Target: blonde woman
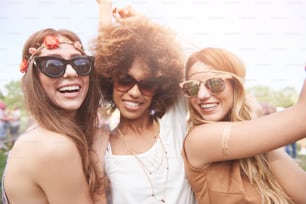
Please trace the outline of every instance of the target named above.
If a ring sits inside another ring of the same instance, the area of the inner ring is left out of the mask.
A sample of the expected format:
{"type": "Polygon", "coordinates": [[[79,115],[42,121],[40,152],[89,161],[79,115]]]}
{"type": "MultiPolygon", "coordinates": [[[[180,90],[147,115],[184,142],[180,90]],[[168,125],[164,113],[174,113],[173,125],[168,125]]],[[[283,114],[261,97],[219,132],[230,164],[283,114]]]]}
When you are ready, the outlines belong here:
{"type": "Polygon", "coordinates": [[[306,133],[306,86],[305,82],[298,103],[294,106],[282,112],[276,113],[256,119],[250,121],[252,107],[247,106],[243,80],[245,76],[245,68],[240,59],[227,50],[216,48],[207,48],[192,54],[187,61],[185,74],[186,81],[180,84],[183,91],[187,97],[190,116],[191,127],[185,139],[183,151],[187,176],[199,204],[221,204],[247,203],[256,204],[262,203],[269,204],[303,204],[306,200],[306,173],[282,150],[273,150],[305,137],[306,133]]]}

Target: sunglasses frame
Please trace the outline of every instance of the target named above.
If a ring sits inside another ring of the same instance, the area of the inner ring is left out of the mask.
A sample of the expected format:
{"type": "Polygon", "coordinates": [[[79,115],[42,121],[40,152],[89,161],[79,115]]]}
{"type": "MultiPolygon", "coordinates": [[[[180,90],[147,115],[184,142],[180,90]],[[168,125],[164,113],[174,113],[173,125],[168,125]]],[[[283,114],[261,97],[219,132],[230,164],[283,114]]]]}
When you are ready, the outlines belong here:
{"type": "Polygon", "coordinates": [[[70,65],[71,65],[78,75],[79,76],[84,76],[89,75],[93,67],[94,61],[94,57],[92,56],[83,55],[81,56],[72,57],[72,58],[68,60],[60,57],[50,56],[45,56],[35,57],[34,60],[34,66],[38,68],[43,74],[51,78],[58,78],[63,76],[66,71],[68,63],[70,65]],[[56,60],[62,63],[63,65],[63,69],[57,75],[53,75],[48,72],[41,64],[43,61],[47,61],[48,60],[56,60]],[[75,63],[76,60],[79,60],[82,59],[88,60],[89,64],[89,67],[87,72],[83,73],[79,73],[77,65],[75,63]]]}
{"type": "MultiPolygon", "coordinates": [[[[197,96],[200,89],[201,84],[203,83],[206,89],[212,94],[217,94],[223,92],[225,88],[225,80],[228,79],[233,79],[233,77],[238,78],[234,75],[232,74],[227,72],[217,71],[207,71],[203,72],[198,72],[194,74],[203,73],[214,73],[215,75],[208,77],[204,80],[193,80],[193,79],[182,82],[179,85],[181,89],[182,87],[183,92],[186,97],[195,97],[197,96]],[[218,91],[213,91],[207,84],[208,81],[214,79],[221,79],[223,84],[223,86],[222,90],[218,91]],[[184,90],[184,85],[191,82],[196,82],[198,87],[196,93],[192,95],[187,94],[184,90]]],[[[189,76],[190,77],[193,75],[189,76]]]]}
{"type": "Polygon", "coordinates": [[[142,94],[146,96],[153,96],[155,92],[157,87],[157,83],[156,80],[151,79],[139,80],[139,81],[137,80],[133,77],[127,74],[123,74],[121,78],[120,75],[114,80],[114,88],[118,91],[123,92],[127,92],[136,85],[142,94]],[[130,84],[126,85],[119,81],[128,78],[130,78],[131,80],[130,84]],[[146,88],[148,86],[145,84],[151,84],[149,83],[153,84],[149,86],[151,86],[152,87],[146,88]],[[153,82],[150,82],[151,81],[153,82]]]}

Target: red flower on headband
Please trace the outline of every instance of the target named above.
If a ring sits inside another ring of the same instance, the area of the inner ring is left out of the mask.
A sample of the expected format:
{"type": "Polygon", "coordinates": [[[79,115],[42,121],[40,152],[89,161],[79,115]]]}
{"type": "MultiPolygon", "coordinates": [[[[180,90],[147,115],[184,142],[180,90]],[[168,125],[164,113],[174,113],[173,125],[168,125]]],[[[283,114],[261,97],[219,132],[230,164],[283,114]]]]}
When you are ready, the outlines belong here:
{"type": "Polygon", "coordinates": [[[20,65],[20,71],[21,73],[25,73],[27,71],[28,63],[28,62],[25,58],[20,65]]]}
{"type": "Polygon", "coordinates": [[[48,49],[55,49],[59,47],[60,41],[58,37],[56,36],[46,36],[44,39],[44,47],[46,47],[48,49]]]}

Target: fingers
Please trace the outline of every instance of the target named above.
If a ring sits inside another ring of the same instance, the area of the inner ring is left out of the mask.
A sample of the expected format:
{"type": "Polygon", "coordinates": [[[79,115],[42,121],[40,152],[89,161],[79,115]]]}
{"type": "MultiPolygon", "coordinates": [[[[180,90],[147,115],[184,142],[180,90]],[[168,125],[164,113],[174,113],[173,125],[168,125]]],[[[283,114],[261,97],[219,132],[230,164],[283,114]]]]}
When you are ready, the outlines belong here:
{"type": "Polygon", "coordinates": [[[114,18],[118,21],[120,21],[124,19],[132,17],[137,15],[135,11],[132,7],[133,6],[129,6],[119,9],[115,7],[112,12],[114,18]]]}
{"type": "Polygon", "coordinates": [[[130,5],[126,7],[118,10],[118,12],[122,18],[125,18],[130,17],[135,15],[135,11],[132,7],[132,5],[131,7],[130,5]]]}

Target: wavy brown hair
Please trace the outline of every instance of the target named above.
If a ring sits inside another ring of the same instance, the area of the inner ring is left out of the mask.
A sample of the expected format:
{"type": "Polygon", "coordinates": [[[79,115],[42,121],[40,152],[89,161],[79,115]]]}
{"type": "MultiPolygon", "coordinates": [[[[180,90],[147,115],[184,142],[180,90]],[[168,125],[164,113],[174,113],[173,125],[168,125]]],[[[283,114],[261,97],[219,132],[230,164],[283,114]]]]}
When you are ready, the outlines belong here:
{"type": "Polygon", "coordinates": [[[32,47],[36,48],[40,47],[44,40],[45,36],[51,35],[62,36],[69,39],[73,42],[77,41],[81,42],[78,36],[74,33],[68,30],[56,30],[49,28],[38,31],[31,35],[24,45],[22,56],[22,59],[30,60],[28,68],[22,79],[22,86],[24,94],[25,104],[27,109],[31,115],[37,122],[41,126],[51,131],[53,131],[66,136],[72,139],[76,145],[82,160],[83,170],[89,185],[91,196],[102,185],[100,179],[98,176],[97,165],[91,155],[94,131],[95,126],[100,93],[95,76],[94,69],[89,75],[89,87],[87,95],[83,103],[77,111],[75,118],[67,117],[67,112],[53,104],[45,92],[41,84],[38,76],[39,70],[33,66],[33,61],[28,50],[32,47]]]}
{"type": "Polygon", "coordinates": [[[118,73],[127,73],[132,64],[135,59],[139,59],[145,69],[149,69],[151,79],[154,78],[159,85],[153,97],[150,109],[155,111],[155,117],[160,117],[165,113],[168,108],[174,104],[179,94],[180,90],[178,84],[183,78],[183,72],[184,66],[182,58],[182,50],[180,45],[175,39],[174,33],[168,29],[149,20],[144,17],[137,23],[127,23],[113,26],[105,30],[100,30],[98,37],[95,41],[93,50],[95,54],[95,66],[97,73],[100,78],[100,85],[102,90],[103,96],[106,101],[113,101],[113,81],[118,75],[118,73]]]}
{"type": "MultiPolygon", "coordinates": [[[[235,75],[236,77],[232,79],[234,87],[234,100],[232,109],[227,116],[227,121],[240,121],[252,119],[251,108],[247,105],[246,100],[245,88],[241,80],[236,80],[240,78],[245,78],[245,66],[239,58],[232,53],[226,50],[218,48],[206,48],[192,54],[187,61],[186,66],[186,77],[188,77],[190,69],[196,62],[201,62],[213,69],[219,71],[228,72],[235,75]]],[[[269,162],[267,154],[261,154],[250,158],[245,158],[237,160],[240,165],[241,174],[247,176],[249,180],[262,195],[265,203],[270,204],[292,204],[293,202],[280,186],[274,177],[270,169],[269,162]]],[[[188,106],[190,113],[190,119],[193,125],[197,125],[206,123],[201,116],[192,106],[188,101],[188,106]]]]}

